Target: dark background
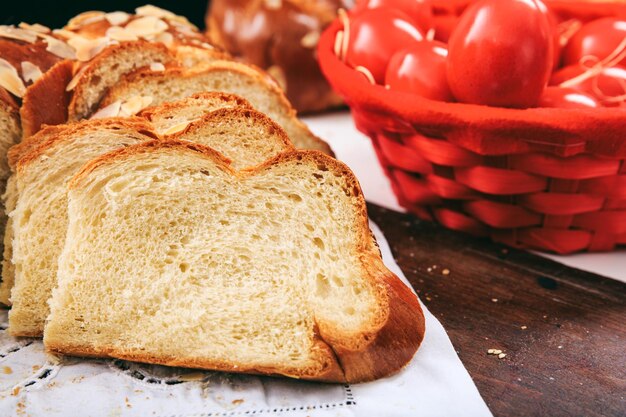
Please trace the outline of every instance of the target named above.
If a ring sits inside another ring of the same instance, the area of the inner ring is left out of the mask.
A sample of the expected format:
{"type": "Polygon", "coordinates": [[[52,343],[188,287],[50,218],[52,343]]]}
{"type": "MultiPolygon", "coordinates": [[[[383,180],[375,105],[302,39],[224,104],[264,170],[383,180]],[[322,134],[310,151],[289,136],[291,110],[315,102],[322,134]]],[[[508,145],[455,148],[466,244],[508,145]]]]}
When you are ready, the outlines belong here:
{"type": "Polygon", "coordinates": [[[98,1],[88,0],[75,1],[57,0],[48,1],[36,0],[5,0],[0,7],[0,24],[17,24],[23,21],[29,23],[40,23],[53,28],[60,28],[72,17],[84,11],[93,10],[101,10],[106,12],[119,10],[129,12],[133,12],[136,7],[141,6],[147,3],[167,9],[177,14],[185,16],[193,23],[201,28],[204,27],[204,16],[208,1],[198,0],[183,0],[169,1],[149,0],[137,1],[127,0],[123,1],[115,0],[98,1]]]}

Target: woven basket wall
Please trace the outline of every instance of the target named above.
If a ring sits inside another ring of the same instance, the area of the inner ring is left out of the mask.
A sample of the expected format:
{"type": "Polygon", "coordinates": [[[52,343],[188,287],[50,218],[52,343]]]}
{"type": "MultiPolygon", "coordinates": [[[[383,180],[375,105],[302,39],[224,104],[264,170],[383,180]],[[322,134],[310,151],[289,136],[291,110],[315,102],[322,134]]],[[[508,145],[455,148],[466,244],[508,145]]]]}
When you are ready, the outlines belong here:
{"type": "Polygon", "coordinates": [[[401,205],[421,218],[438,222],[449,228],[480,236],[486,236],[509,245],[562,253],[582,251],[607,251],[626,243],[626,109],[535,109],[519,110],[432,101],[412,94],[390,91],[369,82],[337,58],[333,51],[334,38],[341,25],[336,21],[321,37],[319,49],[322,70],[333,86],[344,98],[351,108],[357,128],[371,138],[381,164],[390,180],[401,205]]]}

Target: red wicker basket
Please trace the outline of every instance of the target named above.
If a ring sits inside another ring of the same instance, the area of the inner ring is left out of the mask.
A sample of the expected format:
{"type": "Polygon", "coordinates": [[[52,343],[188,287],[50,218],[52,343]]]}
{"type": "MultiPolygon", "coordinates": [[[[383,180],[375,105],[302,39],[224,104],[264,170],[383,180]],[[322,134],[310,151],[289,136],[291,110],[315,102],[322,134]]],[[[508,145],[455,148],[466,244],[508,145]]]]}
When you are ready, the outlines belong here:
{"type": "MultiPolygon", "coordinates": [[[[565,254],[580,251],[607,251],[626,243],[626,109],[607,109],[580,110],[539,108],[520,110],[431,101],[412,94],[387,90],[381,86],[370,84],[367,79],[338,59],[333,50],[335,35],[342,25],[337,20],[323,33],[319,46],[321,68],[332,86],[340,93],[351,108],[357,128],[371,138],[380,161],[401,205],[421,218],[438,222],[448,228],[490,238],[512,246],[537,249],[565,254]]],[[[574,7],[576,2],[555,1],[563,7],[574,7]]],[[[611,8],[604,7],[603,13],[612,13],[611,8]]],[[[582,10],[573,8],[572,15],[582,10]]]]}

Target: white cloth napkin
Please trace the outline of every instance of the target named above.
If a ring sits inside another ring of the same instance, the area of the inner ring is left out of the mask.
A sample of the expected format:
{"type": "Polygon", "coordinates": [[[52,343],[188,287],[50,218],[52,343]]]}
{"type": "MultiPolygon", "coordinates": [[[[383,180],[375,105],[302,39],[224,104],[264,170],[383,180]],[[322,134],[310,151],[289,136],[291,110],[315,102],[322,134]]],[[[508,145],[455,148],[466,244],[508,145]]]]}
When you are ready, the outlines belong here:
{"type": "MultiPolygon", "coordinates": [[[[399,206],[388,181],[378,162],[370,141],[366,136],[356,130],[350,112],[341,112],[309,117],[304,119],[313,131],[328,142],[332,147],[338,158],[346,163],[353,170],[360,182],[367,200],[378,205],[397,211],[404,212],[405,210],[399,206]]],[[[587,253],[562,256],[538,252],[537,254],[571,267],[591,272],[621,281],[626,283],[626,250],[622,250],[606,253],[587,253]]]]}
{"type": "MultiPolygon", "coordinates": [[[[113,360],[92,360],[68,358],[59,363],[48,362],[40,339],[14,339],[4,330],[0,330],[0,416],[24,415],[53,417],[80,416],[152,416],[157,417],[262,416],[317,417],[456,416],[475,417],[491,415],[470,377],[458,358],[442,326],[422,304],[426,318],[426,334],[422,345],[409,365],[395,376],[369,383],[350,385],[323,384],[286,379],[178,369],[113,360]]],[[[407,283],[391,254],[388,244],[377,225],[371,224],[386,265],[407,283]]],[[[0,315],[0,329],[6,329],[7,311],[1,310],[0,315]]]]}

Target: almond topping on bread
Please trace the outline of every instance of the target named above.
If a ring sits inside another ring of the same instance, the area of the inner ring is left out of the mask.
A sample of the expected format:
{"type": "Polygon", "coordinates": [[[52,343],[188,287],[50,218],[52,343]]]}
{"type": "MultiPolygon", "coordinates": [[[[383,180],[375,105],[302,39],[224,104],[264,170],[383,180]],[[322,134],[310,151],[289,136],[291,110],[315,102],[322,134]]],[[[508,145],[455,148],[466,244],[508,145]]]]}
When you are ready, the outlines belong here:
{"type": "Polygon", "coordinates": [[[110,26],[106,32],[106,36],[111,39],[118,41],[135,41],[139,39],[134,33],[120,26],[110,26]]]}
{"type": "Polygon", "coordinates": [[[101,37],[93,39],[89,39],[82,36],[76,36],[68,40],[69,45],[74,48],[77,60],[85,62],[90,60],[112,42],[108,37],[101,37]]]}
{"type": "Polygon", "coordinates": [[[48,35],[43,34],[41,35],[47,44],[46,50],[51,53],[61,58],[68,59],[76,59],[76,52],[71,46],[64,42],[60,40],[48,35]]]}
{"type": "Polygon", "coordinates": [[[169,26],[164,21],[157,17],[151,16],[146,16],[132,21],[125,26],[125,30],[129,31],[139,37],[144,37],[155,36],[167,30],[169,26]]]}
{"type": "Polygon", "coordinates": [[[90,119],[100,119],[113,117],[117,117],[120,113],[122,103],[121,99],[114,102],[99,110],[90,117],[90,119]]]}
{"type": "Polygon", "coordinates": [[[125,24],[130,18],[130,16],[128,13],[121,11],[116,11],[114,12],[106,13],[105,18],[112,26],[117,26],[125,24]]]}
{"type": "Polygon", "coordinates": [[[26,82],[34,82],[42,76],[43,74],[40,68],[36,65],[28,61],[24,61],[21,63],[22,75],[26,82]]]}
{"type": "Polygon", "coordinates": [[[167,10],[148,4],[135,9],[135,13],[139,16],[150,16],[160,18],[164,18],[176,22],[181,22],[189,24],[189,21],[185,17],[177,15],[167,10]]]}
{"type": "MultiPolygon", "coordinates": [[[[82,76],[88,67],[84,64],[73,77],[66,87],[66,91],[71,91],[75,88],[79,81],[82,76]]],[[[74,67],[75,71],[76,67],[74,67]]]]}
{"type": "Polygon", "coordinates": [[[172,135],[183,131],[188,126],[196,120],[191,120],[189,121],[185,121],[170,127],[161,133],[165,136],[172,135]]]}
{"type": "Polygon", "coordinates": [[[79,29],[88,24],[97,22],[105,19],[105,13],[101,11],[88,11],[80,14],[70,19],[65,28],[68,30],[74,30],[79,29]]]}
{"type": "Polygon", "coordinates": [[[163,43],[168,48],[172,46],[174,42],[174,37],[171,33],[167,32],[163,32],[154,38],[154,41],[157,42],[163,43]]]}
{"type": "Polygon", "coordinates": [[[136,95],[124,100],[118,100],[103,108],[96,112],[90,119],[98,119],[114,117],[129,117],[135,115],[150,105],[153,101],[153,97],[147,96],[136,95]]]}
{"type": "Polygon", "coordinates": [[[18,97],[22,97],[26,90],[24,83],[18,74],[16,69],[7,61],[1,58],[0,59],[0,87],[4,88],[12,94],[18,97]]]}
{"type": "Polygon", "coordinates": [[[23,29],[25,30],[29,30],[34,32],[46,34],[51,32],[51,29],[46,26],[42,25],[38,23],[33,24],[29,24],[25,22],[21,22],[18,26],[23,29]]]}
{"type": "Polygon", "coordinates": [[[5,25],[0,25],[0,37],[22,41],[30,43],[34,43],[37,39],[37,33],[32,31],[5,25]]]}
{"type": "Polygon", "coordinates": [[[122,102],[120,110],[120,116],[127,117],[135,115],[141,111],[149,106],[153,102],[153,97],[149,96],[133,96],[126,100],[122,102]]]}

